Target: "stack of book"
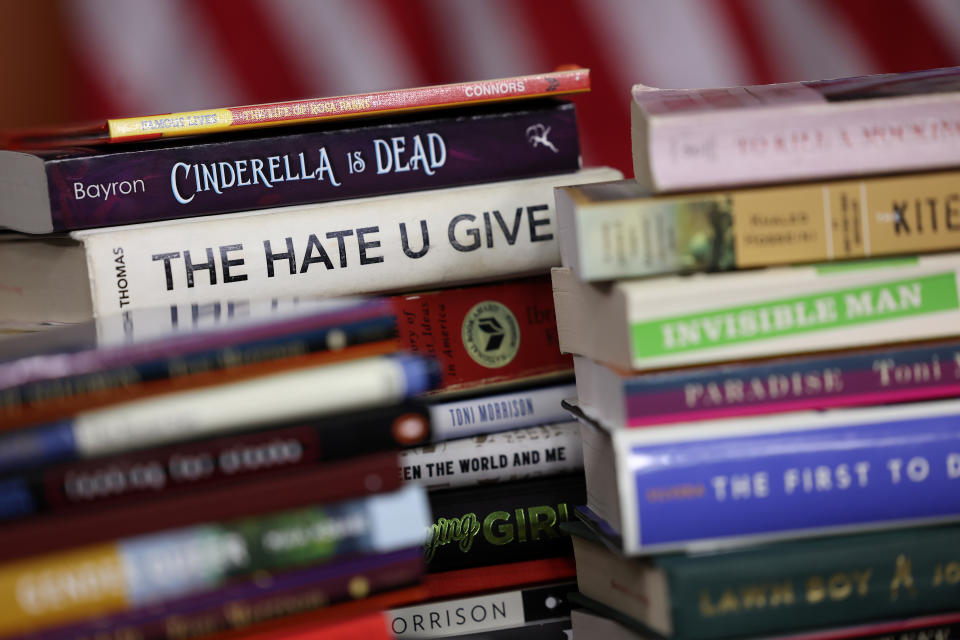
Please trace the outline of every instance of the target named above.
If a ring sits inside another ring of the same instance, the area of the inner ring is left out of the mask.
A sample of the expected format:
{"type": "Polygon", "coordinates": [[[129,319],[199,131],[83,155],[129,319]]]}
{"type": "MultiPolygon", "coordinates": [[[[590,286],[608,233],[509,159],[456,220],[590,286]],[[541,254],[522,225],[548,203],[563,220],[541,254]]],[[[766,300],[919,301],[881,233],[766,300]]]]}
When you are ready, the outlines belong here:
{"type": "Polygon", "coordinates": [[[636,180],[557,189],[563,267],[552,272],[561,350],[575,354],[577,398],[566,405],[581,421],[588,498],[574,526],[580,610],[573,613],[577,637],[733,638],[783,636],[812,638],[945,637],[960,628],[958,567],[960,450],[958,255],[960,152],[960,68],[806,83],[709,90],[659,91],[640,86],[633,88],[633,140],[636,180]]]}
{"type": "Polygon", "coordinates": [[[348,97],[128,119],[49,137],[19,135],[17,145],[61,144],[62,150],[0,152],[0,225],[12,231],[0,233],[0,323],[6,331],[43,331],[0,342],[0,512],[5,551],[0,556],[0,636],[190,638],[239,629],[254,637],[296,637],[332,625],[348,636],[362,628],[405,637],[454,635],[491,630],[528,634],[570,626],[565,593],[574,574],[570,541],[557,527],[585,497],[578,433],[558,405],[571,391],[572,360],[559,352],[547,269],[559,263],[553,188],[622,177],[612,168],[581,169],[574,105],[548,97],[590,88],[586,69],[541,75],[348,97]],[[347,294],[391,294],[373,299],[330,299],[347,294]]]}

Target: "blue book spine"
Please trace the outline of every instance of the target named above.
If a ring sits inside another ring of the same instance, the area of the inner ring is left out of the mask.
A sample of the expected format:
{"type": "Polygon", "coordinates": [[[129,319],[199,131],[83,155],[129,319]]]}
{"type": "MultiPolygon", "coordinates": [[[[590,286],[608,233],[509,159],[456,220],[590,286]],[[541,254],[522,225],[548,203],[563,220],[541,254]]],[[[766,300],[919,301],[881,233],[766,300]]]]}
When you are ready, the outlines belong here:
{"type": "Polygon", "coordinates": [[[738,538],[792,536],[957,519],[960,513],[960,412],[944,415],[778,433],[646,446],[629,445],[625,462],[631,470],[632,486],[627,486],[636,502],[636,544],[641,548],[678,547],[693,543],[734,541],[738,538]]]}

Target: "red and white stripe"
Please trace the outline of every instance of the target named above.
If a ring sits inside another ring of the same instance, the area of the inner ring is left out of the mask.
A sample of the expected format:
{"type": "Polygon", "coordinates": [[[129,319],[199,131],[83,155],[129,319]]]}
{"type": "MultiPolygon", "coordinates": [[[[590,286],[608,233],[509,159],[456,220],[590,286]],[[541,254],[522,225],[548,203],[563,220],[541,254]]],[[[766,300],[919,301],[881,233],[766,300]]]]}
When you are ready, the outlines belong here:
{"type": "Polygon", "coordinates": [[[574,63],[592,67],[593,92],[577,99],[586,164],[610,164],[630,173],[628,119],[629,87],[636,83],[668,87],[717,86],[823,78],[960,64],[960,4],[954,0],[578,0],[164,0],[70,0],[65,3],[65,23],[72,36],[76,71],[86,101],[77,117],[96,118],[220,106],[508,76],[549,70],[559,64],[574,63]]]}

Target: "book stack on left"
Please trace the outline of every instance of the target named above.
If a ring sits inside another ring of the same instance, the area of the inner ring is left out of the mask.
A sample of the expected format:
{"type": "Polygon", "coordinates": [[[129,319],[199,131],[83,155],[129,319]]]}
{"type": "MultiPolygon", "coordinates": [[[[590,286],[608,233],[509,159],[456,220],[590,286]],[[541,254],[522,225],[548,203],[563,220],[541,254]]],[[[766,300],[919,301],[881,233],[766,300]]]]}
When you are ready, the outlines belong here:
{"type": "Polygon", "coordinates": [[[577,400],[566,405],[581,419],[587,495],[575,544],[580,601],[587,609],[573,614],[573,631],[588,637],[703,639],[782,637],[816,639],[951,637],[960,629],[960,399],[960,212],[957,185],[960,178],[960,68],[780,85],[692,90],[633,89],[633,146],[636,180],[557,189],[563,267],[552,270],[561,350],[575,354],[577,400]]]}
{"type": "MultiPolygon", "coordinates": [[[[590,88],[583,69],[494,81],[111,122],[106,128],[66,132],[58,143],[88,146],[57,151],[2,151],[0,245],[0,321],[7,332],[43,330],[0,342],[0,637],[73,638],[197,638],[224,631],[290,638],[322,631],[332,637],[388,637],[390,618],[379,612],[431,599],[570,577],[569,561],[553,559],[556,516],[533,504],[504,515],[498,512],[492,549],[511,536],[546,548],[542,561],[525,564],[527,546],[460,562],[448,551],[467,548],[477,532],[444,528],[425,552],[430,561],[442,545],[446,571],[423,583],[425,537],[436,525],[425,488],[402,477],[398,449],[431,443],[433,416],[467,411],[461,401],[489,406],[493,430],[534,409],[508,393],[563,389],[572,364],[557,351],[546,269],[558,261],[552,194],[554,186],[618,177],[612,169],[581,170],[573,106],[548,97],[590,88]],[[513,314],[526,310],[542,338],[523,335],[539,366],[523,361],[513,314]],[[339,119],[359,115],[365,119],[269,127],[297,119],[339,119]],[[441,388],[471,397],[414,398],[441,388]],[[203,133],[224,120],[237,131],[203,133]],[[393,295],[364,299],[333,297],[359,293],[393,295]]],[[[472,484],[491,477],[490,456],[478,461],[472,484]]],[[[472,495],[450,491],[445,498],[452,514],[472,495]]],[[[556,470],[577,468],[578,459],[549,461],[556,470]]],[[[454,606],[444,629],[454,634],[460,626],[454,606]]],[[[409,636],[418,635],[421,614],[411,611],[409,636]]],[[[536,496],[539,484],[507,488],[536,496]]],[[[497,436],[508,447],[527,436],[497,436]]],[[[418,469],[434,464],[418,449],[418,469]]],[[[522,615],[496,623],[522,627],[522,615]]],[[[18,144],[52,142],[20,136],[18,144]]]]}

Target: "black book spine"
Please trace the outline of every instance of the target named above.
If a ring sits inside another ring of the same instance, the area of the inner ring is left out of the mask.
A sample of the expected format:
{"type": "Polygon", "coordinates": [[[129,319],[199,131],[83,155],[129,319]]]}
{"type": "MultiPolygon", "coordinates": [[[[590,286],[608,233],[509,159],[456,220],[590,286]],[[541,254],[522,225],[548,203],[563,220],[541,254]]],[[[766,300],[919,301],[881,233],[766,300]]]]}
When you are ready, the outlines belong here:
{"type": "Polygon", "coordinates": [[[55,231],[89,228],[298,204],[302,204],[521,178],[578,170],[579,148],[574,107],[570,103],[542,100],[497,109],[482,108],[368,121],[360,125],[311,127],[280,135],[244,135],[185,143],[140,145],[131,150],[102,153],[63,154],[45,160],[52,222],[55,231]]]}
{"type": "Polygon", "coordinates": [[[559,476],[435,492],[429,494],[434,519],[424,548],[429,573],[573,554],[569,537],[557,525],[572,518],[574,508],[586,501],[585,479],[582,472],[559,476]]]}
{"type": "Polygon", "coordinates": [[[256,474],[263,475],[383,451],[400,449],[430,441],[431,429],[428,410],[418,402],[409,401],[402,404],[283,425],[265,425],[265,429],[228,437],[210,438],[131,453],[63,464],[0,480],[0,518],[13,518],[74,508],[85,505],[118,502],[226,483],[256,474]]]}

